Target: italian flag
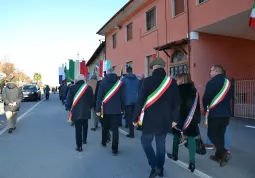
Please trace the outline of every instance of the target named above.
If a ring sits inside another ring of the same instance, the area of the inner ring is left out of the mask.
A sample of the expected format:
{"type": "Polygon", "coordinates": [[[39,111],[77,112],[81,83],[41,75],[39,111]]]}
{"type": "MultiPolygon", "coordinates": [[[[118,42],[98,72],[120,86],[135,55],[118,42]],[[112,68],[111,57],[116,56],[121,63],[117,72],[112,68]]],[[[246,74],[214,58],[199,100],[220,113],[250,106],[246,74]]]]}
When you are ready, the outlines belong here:
{"type": "Polygon", "coordinates": [[[250,27],[255,28],[255,2],[251,13],[249,24],[250,27]]]}

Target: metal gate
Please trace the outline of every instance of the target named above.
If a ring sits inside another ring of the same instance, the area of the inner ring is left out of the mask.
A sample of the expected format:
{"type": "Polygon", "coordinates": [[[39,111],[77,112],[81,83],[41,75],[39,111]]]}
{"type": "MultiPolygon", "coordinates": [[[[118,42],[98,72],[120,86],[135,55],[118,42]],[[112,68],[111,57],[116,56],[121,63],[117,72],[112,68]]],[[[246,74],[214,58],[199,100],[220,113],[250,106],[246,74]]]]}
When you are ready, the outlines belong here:
{"type": "Polygon", "coordinates": [[[234,116],[236,117],[251,118],[255,119],[255,79],[235,79],[234,82],[234,116]]]}

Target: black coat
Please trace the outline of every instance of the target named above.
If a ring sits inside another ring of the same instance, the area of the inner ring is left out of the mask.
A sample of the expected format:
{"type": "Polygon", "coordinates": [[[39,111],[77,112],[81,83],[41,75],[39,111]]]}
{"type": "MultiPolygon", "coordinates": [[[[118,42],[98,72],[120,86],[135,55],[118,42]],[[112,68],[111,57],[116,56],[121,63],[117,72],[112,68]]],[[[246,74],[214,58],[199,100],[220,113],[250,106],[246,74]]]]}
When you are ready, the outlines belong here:
{"type": "MultiPolygon", "coordinates": [[[[170,131],[172,126],[172,121],[179,122],[179,118],[180,100],[178,87],[175,79],[172,79],[172,82],[170,86],[164,93],[155,103],[145,110],[143,122],[143,127],[142,132],[145,134],[164,134],[170,131]]],[[[137,104],[136,103],[134,114],[134,122],[137,122],[139,116],[141,112],[143,106],[148,96],[154,92],[159,86],[165,77],[166,73],[164,69],[157,69],[153,71],[152,76],[145,79],[144,80],[137,104]]]]}
{"type": "MultiPolygon", "coordinates": [[[[207,83],[205,91],[203,98],[203,105],[206,112],[206,110],[207,106],[211,103],[214,98],[220,91],[223,87],[226,76],[222,74],[219,74],[214,77],[207,83]]],[[[233,94],[233,91],[232,86],[229,91],[223,100],[211,110],[210,109],[209,116],[211,118],[217,118],[230,117],[231,115],[231,109],[230,102],[232,98],[233,94]]]]}
{"type": "MultiPolygon", "coordinates": [[[[88,87],[79,100],[75,107],[73,108],[72,113],[72,120],[86,119],[90,119],[91,117],[91,109],[93,106],[93,90],[89,85],[88,87]]],[[[78,81],[78,82],[70,87],[67,102],[67,107],[66,105],[67,110],[70,110],[72,105],[73,101],[75,95],[79,89],[84,83],[84,81],[78,81]]]]}
{"type": "MultiPolygon", "coordinates": [[[[180,114],[180,120],[177,127],[182,128],[187,117],[192,107],[196,97],[196,91],[197,91],[193,83],[188,83],[190,84],[185,84],[179,85],[179,89],[181,101],[180,114]]],[[[184,130],[184,134],[188,136],[196,136],[199,134],[198,131],[198,124],[200,123],[201,119],[200,102],[198,97],[198,101],[196,109],[192,120],[190,124],[187,129],[184,130]]],[[[174,132],[177,130],[173,129],[173,133],[174,132]]]]}
{"type": "Polygon", "coordinates": [[[23,96],[22,91],[13,83],[9,83],[3,88],[2,93],[2,100],[4,101],[4,105],[5,111],[12,111],[14,112],[19,111],[21,100],[22,102],[23,96]],[[16,102],[16,106],[10,106],[7,104],[15,102],[16,102]]]}
{"type": "Polygon", "coordinates": [[[96,104],[97,100],[98,92],[101,81],[100,79],[99,81],[97,81],[95,92],[94,97],[94,101],[93,105],[94,109],[96,108],[96,104]]]}
{"type": "MultiPolygon", "coordinates": [[[[120,87],[120,88],[107,103],[104,104],[104,114],[120,114],[123,112],[124,106],[124,96],[123,87],[120,87]]],[[[118,78],[116,74],[107,74],[105,78],[100,82],[99,90],[98,91],[96,103],[96,112],[101,112],[101,106],[103,99],[107,93],[113,86],[116,82],[117,82],[118,78]]]]}

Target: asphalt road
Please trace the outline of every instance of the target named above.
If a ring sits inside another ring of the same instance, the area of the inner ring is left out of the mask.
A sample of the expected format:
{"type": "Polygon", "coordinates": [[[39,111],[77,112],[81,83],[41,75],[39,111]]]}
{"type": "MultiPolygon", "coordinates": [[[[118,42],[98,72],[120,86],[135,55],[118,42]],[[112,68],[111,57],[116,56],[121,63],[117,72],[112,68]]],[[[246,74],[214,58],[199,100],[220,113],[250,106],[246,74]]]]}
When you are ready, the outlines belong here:
{"type": "MultiPolygon", "coordinates": [[[[88,137],[88,144],[84,146],[82,154],[75,151],[75,144],[74,129],[67,121],[67,113],[56,95],[51,97],[49,101],[44,100],[40,103],[36,102],[24,102],[19,113],[20,119],[18,123],[17,128],[11,135],[5,132],[0,135],[0,178],[99,178],[147,178],[150,170],[147,160],[140,144],[140,132],[136,131],[136,138],[132,139],[124,137],[125,129],[121,128],[120,138],[119,155],[112,157],[110,144],[107,148],[100,147],[101,135],[101,129],[95,132],[89,130],[88,137]]],[[[255,156],[254,149],[255,143],[253,140],[255,133],[255,129],[244,127],[246,125],[255,126],[255,121],[231,120],[231,145],[232,158],[227,166],[220,168],[219,165],[209,160],[210,155],[213,151],[208,152],[205,156],[198,155],[196,163],[198,171],[193,174],[186,169],[185,163],[188,163],[188,153],[185,147],[180,148],[180,162],[173,162],[166,158],[165,171],[165,178],[196,178],[200,177],[209,178],[255,178],[254,164],[255,156]]],[[[171,151],[172,137],[170,134],[167,138],[167,150],[171,151]]],[[[203,135],[205,135],[205,128],[201,128],[203,135]]],[[[6,120],[2,117],[1,120],[6,120]]]]}

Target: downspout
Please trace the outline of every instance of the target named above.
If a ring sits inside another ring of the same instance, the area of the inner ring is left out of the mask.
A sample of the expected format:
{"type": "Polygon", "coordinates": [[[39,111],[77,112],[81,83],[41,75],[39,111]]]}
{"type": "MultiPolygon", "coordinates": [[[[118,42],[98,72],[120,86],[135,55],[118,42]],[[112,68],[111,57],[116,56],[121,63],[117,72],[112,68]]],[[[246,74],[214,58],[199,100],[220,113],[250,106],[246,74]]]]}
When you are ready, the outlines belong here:
{"type": "MultiPolygon", "coordinates": [[[[168,40],[168,34],[167,36],[168,32],[167,19],[167,0],[165,0],[165,18],[166,32],[166,40],[165,44],[167,44],[168,40]]],[[[167,55],[167,62],[166,60],[167,66],[166,71],[168,75],[169,69],[169,63],[170,57],[169,60],[167,55]]]]}
{"type": "Polygon", "coordinates": [[[187,24],[188,38],[188,73],[190,73],[191,65],[191,60],[190,58],[191,54],[190,56],[191,51],[190,36],[190,21],[189,6],[189,0],[186,0],[187,17],[187,24]]]}

